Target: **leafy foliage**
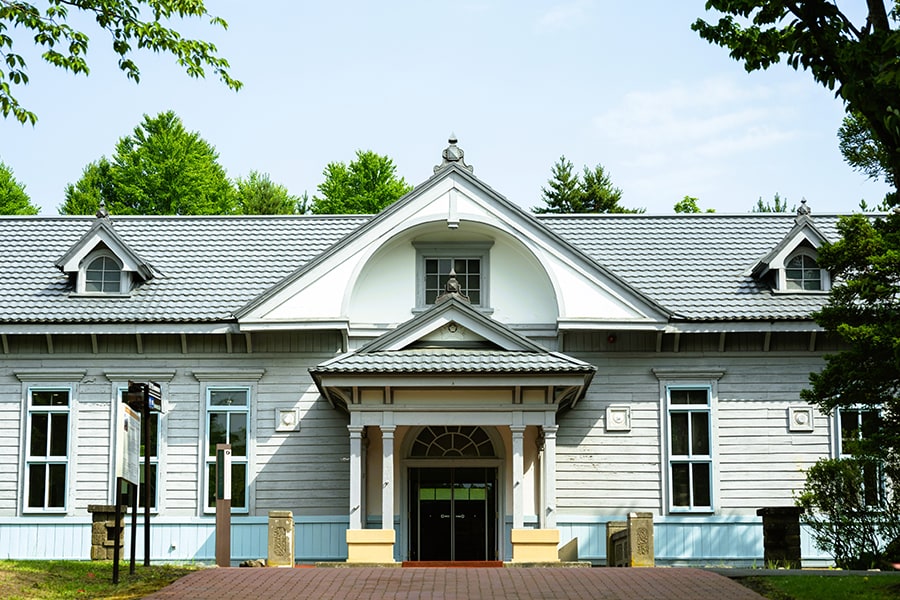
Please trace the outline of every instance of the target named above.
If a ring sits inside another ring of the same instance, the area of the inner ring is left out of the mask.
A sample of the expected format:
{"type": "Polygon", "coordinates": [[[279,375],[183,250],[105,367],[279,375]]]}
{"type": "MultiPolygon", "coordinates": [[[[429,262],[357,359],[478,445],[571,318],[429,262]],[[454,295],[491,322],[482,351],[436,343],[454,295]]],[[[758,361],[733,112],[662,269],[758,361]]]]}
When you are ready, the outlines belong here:
{"type": "Polygon", "coordinates": [[[897,477],[900,473],[898,461],[889,459],[886,463],[876,457],[855,457],[836,459],[822,459],[808,470],[805,485],[795,502],[804,510],[802,521],[810,527],[817,547],[833,556],[838,567],[845,569],[867,569],[880,566],[885,557],[887,542],[900,537],[900,495],[887,488],[875,499],[865,492],[871,480],[867,474],[885,469],[887,477],[897,477]]]}
{"type": "Polygon", "coordinates": [[[900,1],[868,0],[865,23],[856,26],[839,8],[836,1],[816,0],[796,2],[787,0],[708,0],[705,6],[725,14],[713,25],[699,18],[691,27],[704,39],[729,49],[732,58],[743,62],[747,71],[765,69],[783,59],[794,68],[808,70],[815,80],[843,99],[850,114],[861,116],[872,135],[884,147],[886,172],[895,186],[900,179],[900,48],[900,32],[896,27],[900,18],[900,1]]]}
{"type": "Polygon", "coordinates": [[[0,161],[0,214],[7,215],[33,215],[38,213],[38,208],[32,204],[29,197],[25,191],[24,186],[16,180],[12,171],[6,164],[0,161]]]}
{"type": "Polygon", "coordinates": [[[532,208],[533,212],[541,214],[552,213],[558,214],[577,213],[643,213],[644,209],[628,209],[620,205],[622,190],[614,186],[608,174],[600,164],[592,169],[585,166],[581,177],[574,170],[574,166],[564,155],[551,167],[551,176],[547,187],[542,187],[542,199],[546,205],[532,208]]]}
{"type": "Polygon", "coordinates": [[[322,196],[314,196],[310,208],[312,214],[373,214],[379,212],[410,191],[412,187],[401,177],[397,178],[395,165],[389,157],[380,155],[374,152],[357,150],[356,159],[348,164],[341,162],[330,162],[323,172],[325,179],[317,188],[322,196]]]}
{"type": "Polygon", "coordinates": [[[803,398],[828,412],[837,407],[862,406],[881,410],[883,427],[865,451],[874,455],[900,451],[900,294],[900,214],[893,213],[884,218],[875,219],[859,214],[843,218],[838,225],[842,240],[819,249],[819,265],[829,270],[838,283],[831,290],[828,303],[813,316],[825,330],[836,333],[847,346],[847,350],[826,357],[826,364],[821,372],[810,374],[810,388],[800,392],[803,398]]]}
{"type": "MultiPolygon", "coordinates": [[[[781,198],[780,194],[776,192],[772,202],[765,202],[761,196],[759,198],[756,205],[753,207],[751,212],[758,213],[783,213],[788,212],[787,198],[781,198]]],[[[796,211],[796,204],[790,209],[791,213],[796,211]]]]}
{"type": "Polygon", "coordinates": [[[239,178],[235,181],[236,189],[236,204],[237,210],[240,214],[255,215],[278,214],[301,214],[307,211],[308,201],[305,194],[301,197],[291,195],[285,186],[273,182],[268,173],[261,173],[257,171],[251,171],[248,177],[243,179],[239,178]]]}
{"type": "Polygon", "coordinates": [[[703,212],[710,213],[714,213],[715,209],[706,209],[704,212],[699,206],[699,198],[686,195],[683,199],[674,205],[674,213],[699,213],[703,212]]]}
{"type": "Polygon", "coordinates": [[[109,34],[112,49],[118,56],[118,66],[134,82],[140,81],[140,70],[132,57],[135,49],[144,49],[172,55],[190,77],[204,77],[207,67],[229,87],[237,91],[243,84],[230,76],[228,60],[218,56],[216,46],[208,42],[184,37],[168,23],[176,19],[208,18],[212,25],[226,29],[227,22],[209,13],[202,0],[48,0],[43,8],[34,3],[17,0],[0,0],[0,112],[5,118],[11,115],[20,122],[37,122],[37,116],[17,101],[12,86],[26,85],[30,80],[25,58],[14,46],[13,29],[30,32],[35,44],[43,50],[42,58],[50,64],[76,74],[88,74],[89,35],[71,24],[81,12],[93,18],[98,28],[109,34]]]}
{"type": "Polygon", "coordinates": [[[61,214],[90,214],[96,211],[102,199],[111,214],[229,214],[235,211],[233,187],[218,159],[215,149],[196,132],[188,132],[174,112],[169,111],[152,118],[146,115],[133,134],[119,139],[112,160],[102,159],[85,167],[81,180],[66,187],[64,204],[60,208],[61,214]]]}
{"type": "Polygon", "coordinates": [[[873,135],[872,129],[865,117],[858,112],[854,111],[845,117],[838,131],[839,148],[846,162],[856,170],[861,172],[871,179],[884,179],[890,186],[895,184],[889,165],[889,153],[882,142],[873,135]]]}

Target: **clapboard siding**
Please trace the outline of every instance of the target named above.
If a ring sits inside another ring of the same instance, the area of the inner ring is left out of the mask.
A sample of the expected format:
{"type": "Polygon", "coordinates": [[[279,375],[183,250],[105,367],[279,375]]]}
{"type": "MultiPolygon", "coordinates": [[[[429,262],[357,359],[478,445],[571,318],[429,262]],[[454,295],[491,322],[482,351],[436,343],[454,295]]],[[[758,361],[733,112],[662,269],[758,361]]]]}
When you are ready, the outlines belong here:
{"type": "Polygon", "coordinates": [[[0,372],[0,464],[5,465],[0,471],[0,516],[9,516],[15,514],[19,492],[18,472],[21,459],[20,455],[21,439],[20,435],[22,408],[22,394],[20,385],[13,386],[6,383],[8,378],[0,372]]]}
{"type": "MultiPolygon", "coordinates": [[[[724,373],[717,383],[718,399],[714,411],[714,445],[716,506],[719,511],[751,515],[760,507],[792,505],[795,492],[803,486],[805,469],[830,452],[830,428],[828,418],[817,413],[812,432],[790,432],[787,412],[790,406],[805,406],[798,394],[808,380],[808,373],[821,367],[821,355],[808,352],[773,359],[765,353],[740,353],[718,352],[719,335],[683,336],[692,340],[687,347],[705,348],[715,343],[715,354],[659,352],[653,355],[598,353],[575,354],[599,368],[586,396],[576,408],[559,417],[560,427],[557,438],[557,503],[563,513],[591,512],[614,513],[623,508],[661,512],[666,466],[660,462],[663,440],[659,382],[652,369],[691,370],[703,368],[724,373]],[[626,432],[605,431],[605,410],[613,404],[631,408],[631,430],[626,432]]],[[[567,347],[601,347],[609,342],[595,333],[566,336],[567,347]]],[[[748,346],[756,334],[734,335],[736,344],[748,346]]]]}
{"type": "Polygon", "coordinates": [[[307,369],[333,356],[340,349],[341,337],[333,332],[295,332],[284,334],[255,334],[248,345],[244,335],[196,335],[96,335],[54,335],[50,345],[44,336],[7,336],[10,351],[0,374],[0,457],[8,467],[0,472],[0,516],[14,516],[20,511],[22,410],[24,384],[14,376],[17,371],[53,372],[72,369],[74,363],[86,373],[79,381],[55,381],[41,385],[73,387],[69,516],[85,516],[88,504],[104,504],[112,500],[111,484],[113,480],[110,450],[112,442],[115,388],[123,384],[129,369],[173,374],[163,383],[165,392],[162,426],[163,454],[160,458],[160,517],[197,517],[205,499],[203,484],[205,465],[205,386],[252,385],[250,433],[251,437],[251,514],[265,515],[270,509],[291,510],[298,515],[333,514],[335,507],[349,505],[349,480],[347,416],[335,410],[319,396],[307,369]],[[284,408],[296,408],[302,420],[299,431],[275,432],[275,412],[284,408]],[[229,373],[263,372],[258,380],[229,379],[229,373]],[[199,381],[195,373],[220,373],[208,381],[199,381]],[[107,379],[105,372],[116,372],[115,381],[107,379]]]}

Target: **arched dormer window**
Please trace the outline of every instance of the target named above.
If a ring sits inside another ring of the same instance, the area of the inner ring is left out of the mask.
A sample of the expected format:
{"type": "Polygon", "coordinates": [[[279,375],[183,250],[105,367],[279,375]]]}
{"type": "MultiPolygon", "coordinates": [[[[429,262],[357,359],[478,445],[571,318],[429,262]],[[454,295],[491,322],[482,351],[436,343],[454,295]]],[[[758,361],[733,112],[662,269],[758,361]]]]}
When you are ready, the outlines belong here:
{"type": "Polygon", "coordinates": [[[823,271],[818,265],[816,258],[809,254],[805,253],[801,253],[794,256],[787,261],[785,265],[785,289],[788,291],[821,291],[825,289],[825,283],[823,275],[823,271]]]}
{"type": "Polygon", "coordinates": [[[85,270],[85,293],[120,293],[122,290],[122,268],[118,261],[110,256],[103,255],[92,259],[85,270]]]}
{"type": "Polygon", "coordinates": [[[130,293],[131,281],[130,273],[125,270],[121,261],[110,251],[104,248],[95,250],[82,261],[77,278],[77,294],[118,295],[130,293]]]}

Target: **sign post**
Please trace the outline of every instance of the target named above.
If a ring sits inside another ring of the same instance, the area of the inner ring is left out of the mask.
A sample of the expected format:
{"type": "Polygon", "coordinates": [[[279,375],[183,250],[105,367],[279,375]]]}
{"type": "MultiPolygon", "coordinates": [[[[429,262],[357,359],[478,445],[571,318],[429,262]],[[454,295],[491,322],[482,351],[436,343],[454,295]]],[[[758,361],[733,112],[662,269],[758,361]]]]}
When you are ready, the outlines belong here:
{"type": "Polygon", "coordinates": [[[215,551],[217,567],[229,567],[231,562],[230,551],[231,505],[231,460],[232,452],[230,444],[216,444],[216,451],[216,535],[215,551]]]}
{"type": "Polygon", "coordinates": [[[128,405],[123,403],[118,411],[115,462],[116,475],[115,486],[115,523],[113,532],[115,543],[113,553],[113,583],[118,584],[120,551],[119,541],[121,537],[122,503],[122,490],[123,484],[127,484],[133,500],[132,519],[131,571],[134,572],[135,545],[134,547],[136,508],[136,491],[140,476],[139,458],[140,450],[140,436],[142,428],[142,421],[139,413],[128,405]]]}
{"type": "MultiPolygon", "coordinates": [[[[152,492],[150,483],[151,463],[151,441],[150,412],[160,412],[162,399],[161,392],[161,386],[157,383],[152,381],[144,383],[129,381],[128,386],[127,401],[131,408],[141,410],[141,420],[145,424],[142,430],[143,434],[144,460],[144,483],[142,487],[144,504],[144,566],[150,567],[150,522],[152,498],[152,492]]],[[[134,484],[138,486],[138,480],[134,484]]]]}

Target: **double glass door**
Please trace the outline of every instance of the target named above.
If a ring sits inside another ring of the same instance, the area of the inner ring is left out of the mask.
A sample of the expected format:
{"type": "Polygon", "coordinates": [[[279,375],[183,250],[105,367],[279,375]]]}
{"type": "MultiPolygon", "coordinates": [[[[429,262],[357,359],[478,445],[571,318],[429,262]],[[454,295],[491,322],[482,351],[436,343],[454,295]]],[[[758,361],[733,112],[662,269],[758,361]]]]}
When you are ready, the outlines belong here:
{"type": "Polygon", "coordinates": [[[410,468],[410,559],[416,561],[480,561],[497,559],[496,506],[496,468],[469,468],[444,467],[440,468],[410,468]]]}

